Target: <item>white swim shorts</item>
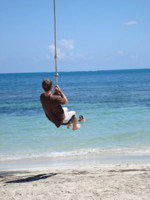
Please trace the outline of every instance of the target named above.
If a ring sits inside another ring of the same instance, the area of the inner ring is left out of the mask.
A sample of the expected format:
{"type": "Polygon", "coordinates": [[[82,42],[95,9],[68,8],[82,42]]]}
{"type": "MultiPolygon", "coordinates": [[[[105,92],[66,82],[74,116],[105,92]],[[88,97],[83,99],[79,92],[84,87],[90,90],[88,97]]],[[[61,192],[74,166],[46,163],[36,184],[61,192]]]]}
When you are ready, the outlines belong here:
{"type": "Polygon", "coordinates": [[[67,107],[63,107],[64,112],[65,116],[65,120],[64,118],[62,125],[68,125],[68,124],[73,122],[75,115],[76,114],[75,111],[68,111],[68,108],[67,107]]]}

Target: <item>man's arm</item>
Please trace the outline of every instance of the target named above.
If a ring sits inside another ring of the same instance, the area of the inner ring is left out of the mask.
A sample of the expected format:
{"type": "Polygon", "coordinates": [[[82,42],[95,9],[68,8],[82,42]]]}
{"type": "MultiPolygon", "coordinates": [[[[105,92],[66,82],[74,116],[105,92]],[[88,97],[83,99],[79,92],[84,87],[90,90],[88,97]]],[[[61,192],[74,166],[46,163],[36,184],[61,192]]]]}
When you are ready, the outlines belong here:
{"type": "Polygon", "coordinates": [[[68,100],[64,93],[60,90],[60,94],[63,99],[65,100],[65,104],[68,104],[68,100]]]}
{"type": "Polygon", "coordinates": [[[64,105],[67,104],[68,104],[68,100],[64,93],[62,92],[58,85],[55,86],[55,90],[53,94],[54,95],[58,94],[57,95],[59,94],[62,98],[64,101],[64,105]]]}

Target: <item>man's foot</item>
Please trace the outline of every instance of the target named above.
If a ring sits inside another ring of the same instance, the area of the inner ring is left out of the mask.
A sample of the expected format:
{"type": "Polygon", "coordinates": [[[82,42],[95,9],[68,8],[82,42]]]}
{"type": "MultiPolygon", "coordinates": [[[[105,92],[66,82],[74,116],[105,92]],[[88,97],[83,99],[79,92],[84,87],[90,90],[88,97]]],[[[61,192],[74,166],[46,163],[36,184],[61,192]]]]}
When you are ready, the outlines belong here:
{"type": "Polygon", "coordinates": [[[76,125],[75,129],[74,126],[72,130],[76,130],[81,128],[81,125],[80,124],[76,124],[76,125]]]}

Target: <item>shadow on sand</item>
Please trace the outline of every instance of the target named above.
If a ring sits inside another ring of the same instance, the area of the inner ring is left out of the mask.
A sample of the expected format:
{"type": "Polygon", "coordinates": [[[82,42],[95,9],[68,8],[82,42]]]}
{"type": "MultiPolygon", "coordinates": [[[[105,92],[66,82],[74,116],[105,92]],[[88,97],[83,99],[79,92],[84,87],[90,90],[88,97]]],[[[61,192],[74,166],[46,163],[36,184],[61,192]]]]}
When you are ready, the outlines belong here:
{"type": "Polygon", "coordinates": [[[41,174],[28,177],[14,180],[7,181],[4,183],[24,183],[29,182],[36,181],[44,179],[57,175],[59,173],[51,173],[47,174],[41,174]]]}

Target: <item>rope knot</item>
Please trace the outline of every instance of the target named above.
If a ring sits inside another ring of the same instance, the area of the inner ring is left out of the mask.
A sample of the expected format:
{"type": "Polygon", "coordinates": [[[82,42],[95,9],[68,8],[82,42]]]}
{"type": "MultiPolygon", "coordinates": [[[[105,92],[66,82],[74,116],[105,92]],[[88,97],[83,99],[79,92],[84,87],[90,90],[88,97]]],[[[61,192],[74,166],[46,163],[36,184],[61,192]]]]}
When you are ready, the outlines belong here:
{"type": "Polygon", "coordinates": [[[58,77],[60,75],[57,73],[56,72],[55,77],[58,77]]]}

